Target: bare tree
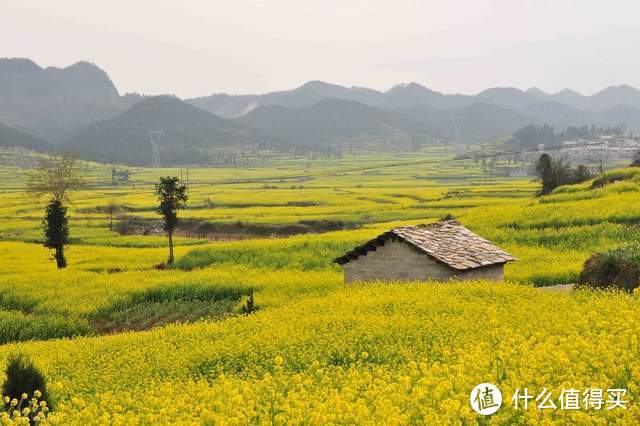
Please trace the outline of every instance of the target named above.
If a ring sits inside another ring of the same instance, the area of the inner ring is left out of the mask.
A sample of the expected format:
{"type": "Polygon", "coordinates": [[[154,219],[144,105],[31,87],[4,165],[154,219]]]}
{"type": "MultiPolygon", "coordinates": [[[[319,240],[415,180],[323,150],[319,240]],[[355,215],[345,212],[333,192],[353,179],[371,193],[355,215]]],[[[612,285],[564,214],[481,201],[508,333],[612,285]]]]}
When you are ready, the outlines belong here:
{"type": "Polygon", "coordinates": [[[45,247],[55,250],[54,258],[58,268],[66,268],[66,259],[64,253],[64,245],[69,242],[67,209],[64,205],[70,192],[81,188],[83,184],[83,179],[80,162],[75,154],[65,154],[60,156],[52,156],[48,159],[41,161],[41,166],[31,174],[27,187],[28,191],[40,197],[45,196],[49,198],[44,217],[45,247]]]}
{"type": "Polygon", "coordinates": [[[51,155],[49,158],[40,160],[40,165],[31,175],[27,185],[28,191],[39,196],[46,196],[53,200],[63,202],[71,191],[80,189],[84,184],[83,174],[80,161],[75,153],[66,153],[61,155],[51,155]]]}

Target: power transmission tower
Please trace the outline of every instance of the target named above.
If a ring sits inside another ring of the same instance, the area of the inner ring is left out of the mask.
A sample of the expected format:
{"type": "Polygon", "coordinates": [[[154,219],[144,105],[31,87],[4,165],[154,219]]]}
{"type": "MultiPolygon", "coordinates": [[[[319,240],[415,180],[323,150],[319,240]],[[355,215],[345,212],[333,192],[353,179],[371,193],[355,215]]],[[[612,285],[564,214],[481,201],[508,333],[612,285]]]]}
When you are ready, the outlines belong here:
{"type": "Polygon", "coordinates": [[[453,121],[454,121],[453,137],[451,142],[450,145],[458,144],[462,143],[462,137],[461,124],[464,118],[460,116],[456,116],[453,121]]]}
{"type": "Polygon", "coordinates": [[[165,131],[159,130],[147,130],[147,137],[149,141],[151,148],[151,167],[157,167],[157,168],[161,167],[160,150],[160,141],[165,131]]]}

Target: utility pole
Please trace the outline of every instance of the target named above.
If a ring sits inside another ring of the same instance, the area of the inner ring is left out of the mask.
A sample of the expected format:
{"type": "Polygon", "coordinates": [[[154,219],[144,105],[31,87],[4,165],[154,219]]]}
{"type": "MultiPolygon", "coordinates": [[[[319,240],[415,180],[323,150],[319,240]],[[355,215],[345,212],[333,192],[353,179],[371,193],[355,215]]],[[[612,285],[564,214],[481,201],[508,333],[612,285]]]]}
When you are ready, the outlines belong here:
{"type": "Polygon", "coordinates": [[[109,230],[112,230],[113,228],[113,217],[117,206],[116,206],[115,202],[111,201],[108,205],[109,214],[110,214],[109,230]]]}
{"type": "Polygon", "coordinates": [[[483,163],[483,169],[484,185],[488,184],[487,183],[487,165],[485,160],[483,163]]]}

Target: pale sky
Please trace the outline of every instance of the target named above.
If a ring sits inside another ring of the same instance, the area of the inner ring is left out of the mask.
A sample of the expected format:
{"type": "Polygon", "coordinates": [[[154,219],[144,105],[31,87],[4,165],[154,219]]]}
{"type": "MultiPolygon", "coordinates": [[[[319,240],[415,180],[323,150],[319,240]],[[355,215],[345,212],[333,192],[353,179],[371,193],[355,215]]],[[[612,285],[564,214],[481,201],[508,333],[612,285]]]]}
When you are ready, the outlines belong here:
{"type": "Polygon", "coordinates": [[[29,57],[42,66],[66,66],[83,59],[95,63],[107,71],[121,93],[136,92],[148,94],[173,93],[184,98],[215,93],[257,93],[294,88],[310,80],[322,80],[348,86],[362,86],[385,90],[397,83],[414,81],[441,92],[474,94],[488,87],[511,86],[525,89],[534,85],[550,93],[568,87],[589,95],[611,84],[629,84],[640,88],[640,1],[562,0],[519,1],[515,0],[423,0],[108,0],[0,0],[0,57],[29,57]]]}

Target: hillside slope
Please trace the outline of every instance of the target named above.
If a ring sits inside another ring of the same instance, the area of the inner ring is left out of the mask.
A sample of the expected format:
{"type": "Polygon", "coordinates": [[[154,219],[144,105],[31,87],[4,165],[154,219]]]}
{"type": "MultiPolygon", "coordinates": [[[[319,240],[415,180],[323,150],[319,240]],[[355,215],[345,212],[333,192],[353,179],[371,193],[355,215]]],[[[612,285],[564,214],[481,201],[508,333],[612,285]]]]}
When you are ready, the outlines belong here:
{"type": "Polygon", "coordinates": [[[12,58],[0,58],[0,123],[10,126],[24,129],[30,133],[54,143],[61,142],[86,125],[97,120],[113,117],[129,105],[126,99],[121,99],[115,86],[106,73],[95,65],[85,62],[79,62],[65,68],[49,67],[45,69],[28,59],[12,58]]]}
{"type": "Polygon", "coordinates": [[[45,140],[20,131],[11,127],[0,124],[0,146],[7,147],[19,147],[39,151],[45,151],[49,149],[50,145],[45,140]]]}
{"type": "Polygon", "coordinates": [[[205,148],[249,143],[258,139],[249,129],[238,123],[221,118],[169,96],[159,96],[146,98],[121,114],[114,118],[91,124],[65,144],[65,148],[69,148],[79,151],[84,157],[105,162],[121,162],[137,165],[150,165],[152,160],[152,148],[149,131],[156,132],[161,163],[177,164],[186,163],[207,163],[205,148]]]}
{"type": "Polygon", "coordinates": [[[378,138],[385,137],[400,129],[394,128],[391,114],[380,109],[367,106],[361,103],[333,98],[329,98],[321,101],[309,107],[291,108],[275,105],[260,107],[235,120],[261,131],[269,142],[282,145],[302,147],[310,149],[320,149],[328,145],[358,137],[378,138]]]}

